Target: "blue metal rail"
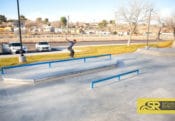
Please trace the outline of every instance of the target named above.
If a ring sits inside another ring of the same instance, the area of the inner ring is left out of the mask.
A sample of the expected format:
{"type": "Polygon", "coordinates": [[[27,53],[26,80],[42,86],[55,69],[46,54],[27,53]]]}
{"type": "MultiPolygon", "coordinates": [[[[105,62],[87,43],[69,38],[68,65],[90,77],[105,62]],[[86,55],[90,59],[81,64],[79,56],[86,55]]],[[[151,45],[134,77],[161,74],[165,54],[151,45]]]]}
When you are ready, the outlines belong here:
{"type": "Polygon", "coordinates": [[[85,63],[87,60],[88,59],[92,58],[96,58],[101,57],[108,56],[110,60],[112,59],[112,55],[110,54],[105,54],[101,55],[93,56],[88,56],[83,58],[85,63]]]}
{"type": "Polygon", "coordinates": [[[112,57],[112,55],[110,54],[104,54],[102,55],[92,56],[88,56],[79,58],[75,58],[67,59],[52,61],[44,62],[33,63],[29,64],[25,64],[13,66],[6,66],[1,68],[1,74],[5,74],[5,70],[8,69],[22,67],[32,66],[39,65],[48,64],[48,67],[51,68],[53,63],[63,62],[77,60],[83,60],[85,64],[85,62],[86,62],[88,58],[96,58],[105,56],[109,56],[110,61],[112,57]]]}
{"type": "Polygon", "coordinates": [[[139,72],[139,69],[135,69],[137,70],[134,70],[123,73],[116,75],[104,78],[97,80],[93,80],[90,84],[90,88],[93,89],[94,88],[94,84],[97,83],[105,81],[110,79],[117,78],[118,78],[119,81],[121,77],[122,76],[127,75],[133,73],[135,73],[136,72],[138,76],[139,72]]]}

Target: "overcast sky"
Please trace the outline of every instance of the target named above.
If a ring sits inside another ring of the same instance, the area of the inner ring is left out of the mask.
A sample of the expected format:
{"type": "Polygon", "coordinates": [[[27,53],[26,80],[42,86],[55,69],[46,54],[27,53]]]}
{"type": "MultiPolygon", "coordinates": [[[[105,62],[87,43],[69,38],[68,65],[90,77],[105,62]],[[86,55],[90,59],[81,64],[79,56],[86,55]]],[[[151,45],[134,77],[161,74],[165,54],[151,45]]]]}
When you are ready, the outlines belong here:
{"type": "MultiPolygon", "coordinates": [[[[48,18],[49,18],[50,21],[59,20],[61,16],[69,16],[70,20],[71,21],[75,22],[75,21],[96,22],[101,20],[104,19],[110,20],[115,18],[114,14],[117,9],[122,3],[125,0],[19,0],[20,4],[20,13],[29,19],[35,20],[37,17],[48,18]]],[[[5,15],[8,19],[16,19],[17,17],[17,9],[16,0],[0,0],[0,13],[1,15],[5,15]]],[[[147,0],[154,4],[155,9],[161,13],[161,15],[165,16],[170,15],[174,10],[175,12],[175,0],[147,0]]]]}

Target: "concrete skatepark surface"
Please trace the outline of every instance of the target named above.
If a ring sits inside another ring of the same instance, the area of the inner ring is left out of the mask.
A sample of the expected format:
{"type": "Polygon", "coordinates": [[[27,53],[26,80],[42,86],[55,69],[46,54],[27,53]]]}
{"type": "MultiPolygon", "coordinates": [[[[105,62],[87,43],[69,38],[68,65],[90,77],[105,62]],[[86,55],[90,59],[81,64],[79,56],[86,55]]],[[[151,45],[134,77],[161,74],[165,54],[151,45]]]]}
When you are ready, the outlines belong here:
{"type": "MultiPolygon", "coordinates": [[[[174,121],[175,115],[143,114],[137,114],[136,109],[136,103],[137,99],[142,97],[163,98],[175,98],[175,90],[174,86],[175,84],[174,78],[175,72],[175,56],[163,56],[149,55],[148,53],[144,54],[141,52],[134,52],[136,53],[118,55],[114,57],[119,61],[117,67],[101,68],[97,70],[64,76],[61,78],[55,78],[54,81],[47,82],[34,85],[5,84],[2,80],[0,83],[0,120],[5,121],[174,121]],[[140,69],[140,75],[133,74],[126,76],[122,77],[120,81],[117,79],[112,79],[108,81],[96,84],[94,89],[90,89],[89,85],[92,80],[102,78],[106,76],[112,75],[134,69],[138,69],[136,68],[140,69]]],[[[170,49],[168,52],[174,51],[174,49],[170,49]]]]}

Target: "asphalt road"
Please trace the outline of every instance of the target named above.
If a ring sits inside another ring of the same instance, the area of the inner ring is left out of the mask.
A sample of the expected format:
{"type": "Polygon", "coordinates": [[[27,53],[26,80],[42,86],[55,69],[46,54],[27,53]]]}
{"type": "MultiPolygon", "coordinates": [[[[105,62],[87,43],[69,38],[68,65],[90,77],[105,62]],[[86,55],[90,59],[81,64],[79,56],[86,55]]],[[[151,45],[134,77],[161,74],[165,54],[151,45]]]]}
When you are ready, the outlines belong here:
{"type": "MultiPolygon", "coordinates": [[[[91,45],[96,45],[111,44],[123,44],[127,43],[127,40],[111,40],[113,41],[109,40],[111,41],[81,41],[76,43],[76,46],[91,45]]],[[[58,48],[59,47],[63,48],[61,47],[65,46],[65,47],[69,45],[69,43],[65,42],[50,42],[51,48],[52,46],[52,51],[59,51],[62,49],[58,48]]],[[[35,43],[24,43],[25,46],[27,46],[28,50],[29,53],[33,53],[37,52],[35,50],[35,43]]],[[[146,43],[146,40],[132,40],[131,43],[146,43]]],[[[2,55],[2,46],[0,46],[0,55],[2,55]]],[[[149,42],[156,42],[156,40],[149,40],[149,42]]]]}

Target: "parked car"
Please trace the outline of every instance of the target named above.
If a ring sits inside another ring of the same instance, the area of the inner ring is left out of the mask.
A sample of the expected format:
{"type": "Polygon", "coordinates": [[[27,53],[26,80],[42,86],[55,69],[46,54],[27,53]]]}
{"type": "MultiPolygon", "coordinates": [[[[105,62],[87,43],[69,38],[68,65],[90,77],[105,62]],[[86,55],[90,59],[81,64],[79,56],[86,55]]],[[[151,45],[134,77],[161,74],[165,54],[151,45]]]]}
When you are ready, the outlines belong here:
{"type": "MultiPolygon", "coordinates": [[[[5,53],[12,53],[13,54],[20,53],[21,47],[21,43],[19,42],[11,42],[7,44],[3,44],[2,47],[2,52],[5,53]]],[[[27,51],[27,47],[23,45],[22,48],[23,53],[26,53],[27,51]]]]}
{"type": "Polygon", "coordinates": [[[49,43],[47,42],[43,42],[45,41],[36,43],[35,47],[37,51],[51,51],[51,47],[49,43]]]}

